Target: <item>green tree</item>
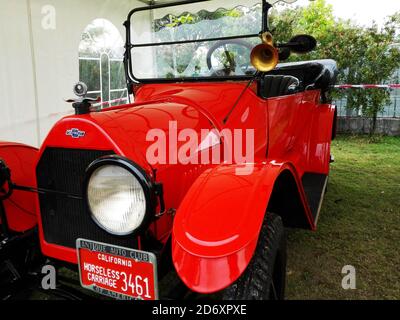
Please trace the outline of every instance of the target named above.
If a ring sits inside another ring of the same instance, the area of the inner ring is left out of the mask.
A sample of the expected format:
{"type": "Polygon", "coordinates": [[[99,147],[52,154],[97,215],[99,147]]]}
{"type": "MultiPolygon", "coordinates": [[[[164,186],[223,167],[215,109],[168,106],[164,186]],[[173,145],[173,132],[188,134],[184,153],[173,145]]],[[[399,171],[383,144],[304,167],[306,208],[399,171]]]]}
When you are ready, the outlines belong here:
{"type": "MultiPolygon", "coordinates": [[[[306,7],[273,12],[272,22],[277,40],[282,41],[288,41],[292,35],[304,33],[312,35],[318,40],[318,50],[304,56],[292,56],[290,60],[300,60],[330,58],[337,61],[340,70],[339,83],[359,84],[364,83],[380,84],[390,80],[395,70],[400,67],[400,51],[398,47],[392,45],[398,41],[398,30],[400,30],[400,12],[389,17],[382,29],[374,23],[367,28],[360,27],[353,22],[335,18],[333,14],[332,6],[327,4],[325,0],[317,0],[306,7]]],[[[344,95],[348,97],[348,108],[362,111],[363,115],[372,118],[371,134],[375,133],[377,114],[381,112],[390,99],[390,91],[381,89],[365,90],[334,91],[334,97],[338,98],[344,95]]]]}

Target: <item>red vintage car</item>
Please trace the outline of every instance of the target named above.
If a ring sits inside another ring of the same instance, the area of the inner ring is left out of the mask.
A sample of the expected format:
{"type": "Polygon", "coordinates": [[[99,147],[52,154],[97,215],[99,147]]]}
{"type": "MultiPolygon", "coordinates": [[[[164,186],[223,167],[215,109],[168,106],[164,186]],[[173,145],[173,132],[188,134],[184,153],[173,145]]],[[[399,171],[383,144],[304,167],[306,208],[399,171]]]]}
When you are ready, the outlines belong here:
{"type": "Polygon", "coordinates": [[[335,133],[336,112],[327,94],[337,77],[336,62],[328,60],[280,63],[294,53],[307,53],[316,47],[316,39],[306,35],[297,36],[287,43],[276,43],[268,28],[268,11],[277,0],[215,1],[194,0],[178,2],[161,2],[132,10],[125,23],[126,35],[125,69],[130,103],[100,110],[93,105],[99,100],[87,96],[86,84],[80,83],[74,88],[78,98],[71,101],[77,114],[61,119],[51,130],[40,149],[9,143],[0,143],[1,229],[0,259],[2,288],[8,288],[18,278],[24,279],[27,270],[44,257],[56,266],[67,266],[78,272],[83,287],[114,298],[155,300],[177,291],[161,284],[171,272],[178,276],[180,288],[203,294],[219,294],[225,299],[280,299],[284,298],[286,261],[285,227],[315,230],[328,179],[331,158],[330,145],[335,133]],[[34,239],[38,239],[41,255],[35,253],[34,239]]]}

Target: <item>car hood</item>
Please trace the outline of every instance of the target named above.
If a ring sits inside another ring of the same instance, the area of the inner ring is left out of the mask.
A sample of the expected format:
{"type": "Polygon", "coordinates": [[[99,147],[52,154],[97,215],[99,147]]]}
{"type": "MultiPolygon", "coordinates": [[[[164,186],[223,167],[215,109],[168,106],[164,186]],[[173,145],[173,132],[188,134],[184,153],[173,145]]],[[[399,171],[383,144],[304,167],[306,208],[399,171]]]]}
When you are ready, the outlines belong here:
{"type": "Polygon", "coordinates": [[[169,150],[170,143],[177,141],[177,149],[186,142],[178,142],[174,134],[180,132],[184,129],[189,129],[201,140],[201,131],[205,129],[209,130],[215,128],[210,119],[197,108],[190,105],[165,100],[160,102],[134,104],[130,107],[118,108],[85,115],[67,117],[58,122],[50,132],[42,147],[41,152],[48,147],[70,148],[75,149],[108,150],[132,160],[147,170],[159,169],[167,164],[151,164],[146,157],[149,148],[156,143],[161,135],[166,142],[165,151],[169,150]]]}

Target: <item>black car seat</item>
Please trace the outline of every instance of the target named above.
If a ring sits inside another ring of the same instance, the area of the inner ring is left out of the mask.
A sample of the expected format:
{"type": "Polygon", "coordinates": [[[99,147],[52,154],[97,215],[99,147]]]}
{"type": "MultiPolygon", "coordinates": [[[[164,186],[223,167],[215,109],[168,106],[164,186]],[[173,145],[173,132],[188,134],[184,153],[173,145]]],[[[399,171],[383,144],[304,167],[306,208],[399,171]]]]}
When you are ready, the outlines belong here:
{"type": "Polygon", "coordinates": [[[307,90],[321,90],[321,97],[323,102],[329,102],[327,95],[328,92],[336,82],[338,73],[337,63],[333,60],[327,59],[325,60],[317,60],[297,62],[287,63],[281,63],[273,70],[267,73],[267,76],[283,76],[281,75],[291,76],[297,78],[300,82],[297,92],[307,90]]]}
{"type": "Polygon", "coordinates": [[[262,81],[262,91],[261,93],[264,98],[269,98],[288,95],[298,92],[299,84],[300,86],[300,81],[295,77],[287,75],[266,75],[262,81]]]}
{"type": "Polygon", "coordinates": [[[267,73],[269,75],[287,75],[295,77],[300,80],[301,90],[308,90],[319,89],[323,91],[329,90],[331,86],[336,83],[338,72],[337,63],[333,60],[328,59],[324,60],[319,60],[285,63],[278,64],[275,69],[267,73]]]}

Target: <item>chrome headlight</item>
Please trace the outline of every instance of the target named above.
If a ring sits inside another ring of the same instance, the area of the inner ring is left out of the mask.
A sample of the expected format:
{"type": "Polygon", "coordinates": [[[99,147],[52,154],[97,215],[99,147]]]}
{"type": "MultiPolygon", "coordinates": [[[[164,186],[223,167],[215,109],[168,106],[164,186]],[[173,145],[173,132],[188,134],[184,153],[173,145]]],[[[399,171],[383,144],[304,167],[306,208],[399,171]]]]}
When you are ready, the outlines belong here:
{"type": "Polygon", "coordinates": [[[87,171],[87,188],[86,193],[88,206],[94,221],[103,229],[111,234],[120,235],[128,235],[139,229],[147,219],[151,205],[150,194],[151,185],[149,180],[144,172],[134,164],[128,160],[117,156],[101,158],[90,165],[87,171]]]}

